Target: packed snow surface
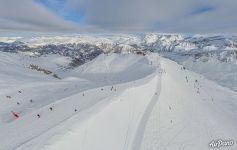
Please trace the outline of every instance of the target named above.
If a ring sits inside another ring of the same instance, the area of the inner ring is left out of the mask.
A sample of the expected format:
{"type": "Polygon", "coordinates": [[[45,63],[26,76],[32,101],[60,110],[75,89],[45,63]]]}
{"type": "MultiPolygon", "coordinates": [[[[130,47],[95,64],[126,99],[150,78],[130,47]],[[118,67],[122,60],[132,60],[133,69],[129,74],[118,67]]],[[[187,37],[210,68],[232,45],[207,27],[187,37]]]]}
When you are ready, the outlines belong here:
{"type": "Polygon", "coordinates": [[[196,150],[210,149],[209,143],[215,140],[234,140],[234,145],[220,148],[231,150],[237,150],[237,93],[221,86],[196,73],[188,70],[175,62],[155,54],[149,54],[145,56],[133,54],[102,54],[95,59],[83,65],[72,70],[63,69],[69,63],[70,58],[52,55],[37,57],[22,56],[18,54],[0,53],[0,98],[1,102],[0,109],[0,150],[119,150],[177,150],[181,149],[196,150]],[[31,64],[40,66],[36,69],[29,68],[31,64]],[[56,79],[53,73],[60,77],[56,79]],[[46,74],[50,70],[53,74],[46,74]]]}

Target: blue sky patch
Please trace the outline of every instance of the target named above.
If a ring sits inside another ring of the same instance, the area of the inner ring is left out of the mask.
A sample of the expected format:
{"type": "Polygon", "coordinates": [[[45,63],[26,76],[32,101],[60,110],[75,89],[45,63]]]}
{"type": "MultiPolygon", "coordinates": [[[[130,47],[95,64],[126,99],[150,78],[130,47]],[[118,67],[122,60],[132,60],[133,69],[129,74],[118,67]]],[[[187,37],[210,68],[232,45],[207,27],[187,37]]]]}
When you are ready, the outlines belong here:
{"type": "Polygon", "coordinates": [[[82,12],[77,12],[77,11],[65,8],[65,6],[66,0],[52,0],[54,1],[50,0],[34,0],[37,2],[43,5],[53,12],[67,20],[73,21],[81,24],[84,24],[84,13],[82,12]]]}
{"type": "Polygon", "coordinates": [[[212,6],[203,6],[205,7],[200,7],[191,12],[192,15],[201,14],[207,12],[208,12],[212,11],[216,8],[212,6]]]}

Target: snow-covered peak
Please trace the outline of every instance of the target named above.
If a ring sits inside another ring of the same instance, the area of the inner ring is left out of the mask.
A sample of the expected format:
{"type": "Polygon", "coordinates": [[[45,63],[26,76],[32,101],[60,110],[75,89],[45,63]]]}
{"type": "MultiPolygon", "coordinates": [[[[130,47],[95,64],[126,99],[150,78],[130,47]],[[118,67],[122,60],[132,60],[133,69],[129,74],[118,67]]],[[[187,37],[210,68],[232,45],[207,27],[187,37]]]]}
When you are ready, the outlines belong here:
{"type": "MultiPolygon", "coordinates": [[[[232,49],[237,49],[237,38],[233,36],[229,36],[217,35],[213,36],[203,35],[204,36],[198,35],[194,35],[188,38],[183,35],[179,34],[166,34],[150,33],[145,34],[135,35],[130,34],[100,35],[79,35],[71,36],[73,35],[55,36],[43,36],[27,38],[22,38],[18,37],[14,38],[0,38],[0,42],[4,43],[8,43],[19,42],[25,43],[25,45],[31,48],[37,48],[42,46],[53,45],[59,45],[82,44],[88,44],[100,47],[105,48],[104,51],[113,51],[113,48],[119,47],[127,47],[131,46],[131,49],[134,49],[134,45],[138,46],[139,46],[139,49],[145,49],[150,48],[157,51],[182,51],[197,50],[195,49],[202,50],[200,49],[207,50],[232,49]]],[[[125,48],[125,51],[128,51],[127,48],[125,48]]]]}
{"type": "Polygon", "coordinates": [[[22,39],[22,37],[0,37],[0,44],[1,42],[6,43],[12,43],[18,40],[22,39]]]}

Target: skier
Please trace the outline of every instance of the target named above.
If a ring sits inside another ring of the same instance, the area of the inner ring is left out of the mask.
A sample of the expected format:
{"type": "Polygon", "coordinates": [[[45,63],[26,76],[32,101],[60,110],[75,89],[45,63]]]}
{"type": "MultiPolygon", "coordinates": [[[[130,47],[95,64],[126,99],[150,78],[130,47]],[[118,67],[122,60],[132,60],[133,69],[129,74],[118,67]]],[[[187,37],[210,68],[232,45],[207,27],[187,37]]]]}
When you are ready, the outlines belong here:
{"type": "Polygon", "coordinates": [[[19,114],[15,113],[17,112],[12,111],[12,113],[15,119],[18,119],[19,118],[19,114]]]}
{"type": "Polygon", "coordinates": [[[197,91],[198,94],[200,94],[199,88],[197,91]]]}
{"type": "Polygon", "coordinates": [[[188,82],[188,77],[187,76],[185,77],[187,82],[188,82]]]}
{"type": "Polygon", "coordinates": [[[40,114],[37,114],[37,117],[40,118],[41,117],[40,114]]]}
{"type": "Polygon", "coordinates": [[[52,107],[49,108],[51,112],[53,109],[52,107]]]}
{"type": "Polygon", "coordinates": [[[31,98],[30,103],[33,103],[33,100],[31,98]]]}
{"type": "Polygon", "coordinates": [[[211,99],[213,103],[214,101],[213,97],[212,96],[211,99]]]}
{"type": "Polygon", "coordinates": [[[17,101],[17,105],[20,105],[19,101],[18,103],[17,101]]]}
{"type": "Polygon", "coordinates": [[[73,111],[77,112],[77,109],[76,109],[73,111]]]}

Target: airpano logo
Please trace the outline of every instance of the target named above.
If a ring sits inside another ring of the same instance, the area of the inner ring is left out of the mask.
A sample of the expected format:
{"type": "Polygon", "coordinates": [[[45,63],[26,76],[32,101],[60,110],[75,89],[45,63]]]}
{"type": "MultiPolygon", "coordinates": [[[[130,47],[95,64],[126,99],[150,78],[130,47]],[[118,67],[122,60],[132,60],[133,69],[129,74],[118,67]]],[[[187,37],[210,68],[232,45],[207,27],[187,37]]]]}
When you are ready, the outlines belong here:
{"type": "Polygon", "coordinates": [[[217,140],[213,140],[209,143],[209,147],[212,148],[217,148],[229,146],[233,146],[234,145],[234,141],[232,140],[224,140],[221,139],[217,140]]]}

